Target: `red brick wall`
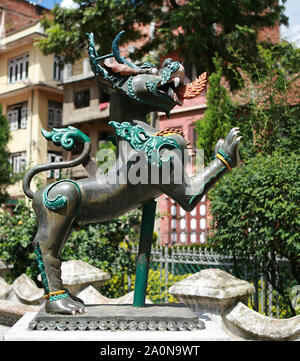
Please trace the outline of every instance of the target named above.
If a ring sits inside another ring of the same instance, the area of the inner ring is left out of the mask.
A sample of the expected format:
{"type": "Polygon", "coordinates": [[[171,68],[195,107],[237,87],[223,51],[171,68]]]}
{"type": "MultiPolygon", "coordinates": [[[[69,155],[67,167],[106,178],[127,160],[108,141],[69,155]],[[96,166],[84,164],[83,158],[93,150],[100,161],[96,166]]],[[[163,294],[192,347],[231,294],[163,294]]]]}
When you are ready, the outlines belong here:
{"type": "Polygon", "coordinates": [[[279,25],[277,25],[271,28],[265,28],[260,31],[258,35],[258,40],[260,41],[264,40],[268,40],[272,42],[273,43],[278,43],[280,40],[280,36],[279,25]]]}
{"type": "Polygon", "coordinates": [[[22,28],[34,23],[43,17],[43,13],[45,12],[49,14],[50,11],[41,6],[37,5],[30,4],[30,3],[24,0],[0,0],[0,20],[2,15],[2,11],[5,11],[5,25],[6,33],[22,28]]]}

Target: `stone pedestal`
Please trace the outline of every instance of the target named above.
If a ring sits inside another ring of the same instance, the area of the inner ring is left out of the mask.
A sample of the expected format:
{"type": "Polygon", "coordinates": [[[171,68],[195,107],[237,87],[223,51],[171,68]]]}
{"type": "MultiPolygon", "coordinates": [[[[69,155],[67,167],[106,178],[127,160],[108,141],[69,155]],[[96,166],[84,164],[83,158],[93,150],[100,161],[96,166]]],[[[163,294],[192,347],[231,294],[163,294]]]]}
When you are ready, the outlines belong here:
{"type": "MultiPolygon", "coordinates": [[[[83,290],[79,293],[76,295],[86,304],[133,304],[134,292],[135,291],[132,291],[120,297],[116,298],[109,298],[104,296],[92,286],[90,285],[83,290]]],[[[146,304],[152,304],[152,303],[148,297],[146,297],[146,304]]]]}
{"type": "MultiPolygon", "coordinates": [[[[148,329],[144,330],[142,324],[142,329],[138,329],[134,330],[129,328],[122,330],[114,330],[109,328],[102,330],[97,327],[96,329],[89,329],[84,325],[79,325],[79,318],[72,320],[78,323],[76,330],[66,329],[64,331],[56,329],[50,330],[29,330],[29,324],[36,318],[38,313],[29,312],[4,334],[3,341],[91,341],[104,342],[121,341],[123,346],[125,341],[130,341],[135,342],[139,341],[143,342],[154,341],[170,341],[178,343],[184,341],[189,342],[198,341],[230,341],[230,337],[223,331],[211,320],[205,320],[205,328],[196,328],[192,331],[188,330],[177,330],[173,331],[169,330],[152,330],[148,329]],[[80,329],[82,326],[83,330],[80,329]]],[[[154,312],[158,306],[153,306],[154,308],[145,311],[144,308],[135,308],[133,318],[130,322],[139,320],[142,321],[142,317],[149,317],[148,311],[151,311],[151,318],[156,315],[157,319],[162,316],[165,317],[179,317],[183,322],[183,314],[178,313],[178,304],[173,310],[172,305],[165,305],[163,310],[164,314],[154,312]],[[170,306],[172,309],[170,313],[170,306]]],[[[189,309],[186,316],[196,317],[189,309]]],[[[124,316],[129,318],[128,311],[124,316]]],[[[119,318],[123,316],[119,313],[117,315],[119,318]]],[[[91,328],[96,327],[92,323],[91,328]]],[[[60,325],[61,329],[66,325],[60,325]]],[[[135,344],[138,348],[138,343],[135,344]]]]}
{"type": "Polygon", "coordinates": [[[17,298],[21,303],[33,305],[38,305],[42,303],[43,302],[44,290],[41,288],[37,287],[37,286],[34,281],[29,278],[26,274],[23,274],[20,276],[13,282],[12,287],[14,292],[17,297],[17,298]]]}
{"type": "Polygon", "coordinates": [[[254,286],[247,282],[239,279],[219,269],[205,269],[173,285],[169,290],[180,302],[182,302],[189,307],[199,316],[204,314],[207,315],[216,322],[222,322],[222,317],[225,313],[239,302],[247,302],[248,297],[255,292],[254,286]]]}
{"type": "Polygon", "coordinates": [[[49,330],[68,331],[101,330],[122,331],[126,330],[137,331],[191,331],[205,328],[204,322],[198,318],[194,312],[182,304],[173,304],[145,305],[145,307],[134,307],[131,305],[87,305],[87,313],[74,315],[66,315],[50,314],[46,313],[41,309],[34,319],[28,326],[30,330],[48,331],[49,330]]]}

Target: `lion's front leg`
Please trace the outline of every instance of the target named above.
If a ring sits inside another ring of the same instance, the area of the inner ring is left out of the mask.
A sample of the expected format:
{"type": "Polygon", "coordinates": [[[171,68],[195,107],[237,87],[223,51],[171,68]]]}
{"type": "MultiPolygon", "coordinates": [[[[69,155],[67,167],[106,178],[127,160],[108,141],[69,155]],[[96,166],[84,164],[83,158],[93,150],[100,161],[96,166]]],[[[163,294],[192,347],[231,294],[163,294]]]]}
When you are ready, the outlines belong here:
{"type": "MultiPolygon", "coordinates": [[[[238,149],[238,146],[242,137],[239,135],[239,128],[232,128],[224,140],[219,140],[215,148],[214,160],[202,171],[191,177],[187,175],[184,169],[182,171],[181,181],[177,184],[173,181],[168,184],[162,184],[158,187],[166,194],[179,204],[185,211],[192,211],[194,208],[203,197],[222,176],[233,168],[239,165],[240,161],[238,149]]],[[[173,159],[174,171],[177,169],[182,169],[182,158],[175,154],[173,159]]]]}

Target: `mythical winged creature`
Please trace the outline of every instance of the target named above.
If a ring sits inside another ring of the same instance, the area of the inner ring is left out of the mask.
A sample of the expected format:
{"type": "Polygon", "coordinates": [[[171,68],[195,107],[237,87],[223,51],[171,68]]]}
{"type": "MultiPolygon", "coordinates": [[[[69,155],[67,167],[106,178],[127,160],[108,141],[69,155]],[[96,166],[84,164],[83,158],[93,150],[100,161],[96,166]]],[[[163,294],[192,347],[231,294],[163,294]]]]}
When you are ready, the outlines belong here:
{"type": "Polygon", "coordinates": [[[191,211],[221,176],[239,164],[238,146],[241,139],[238,128],[233,128],[224,139],[216,144],[214,158],[204,170],[189,177],[184,169],[182,155],[188,145],[183,134],[172,129],[158,130],[147,124],[146,117],[149,112],[156,111],[165,112],[169,117],[171,109],[178,105],[182,105],[185,99],[195,97],[206,88],[206,76],[205,72],[191,84],[185,84],[185,74],[183,66],[177,61],[166,59],[160,69],[146,62],[140,66],[133,64],[120,54],[118,43],[122,31],[115,39],[112,45],[112,53],[104,56],[98,56],[94,43],[93,34],[88,34],[90,65],[103,90],[111,94],[110,107],[110,124],[115,130],[115,140],[117,147],[117,159],[118,167],[113,169],[118,175],[115,182],[109,182],[110,177],[99,177],[99,169],[89,155],[91,146],[89,137],[71,126],[50,131],[42,130],[43,135],[49,140],[69,151],[81,149],[81,154],[71,161],[38,165],[27,172],[23,180],[23,192],[33,200],[33,207],[38,219],[38,229],[33,242],[45,292],[45,311],[49,313],[74,314],[87,311],[82,301],[63,288],[61,276],[61,261],[60,257],[63,246],[77,224],[101,222],[114,218],[164,194],[168,195],[186,211],[191,211]],[[31,181],[36,174],[43,171],[73,167],[82,164],[91,176],[78,180],[61,179],[33,193],[30,187],[31,181]],[[150,167],[158,172],[158,180],[154,182],[153,177],[147,176],[148,181],[134,182],[128,181],[128,175],[138,160],[125,156],[129,150],[135,152],[143,153],[146,160],[144,168],[150,167]],[[168,163],[171,175],[169,182],[164,182],[160,173],[165,169],[168,163]],[[164,158],[160,152],[165,148],[174,155],[164,158]],[[108,65],[104,60],[109,57],[113,57],[117,63],[108,65]],[[181,182],[176,181],[174,176],[176,170],[182,175],[181,182]],[[128,182],[121,182],[119,176],[123,176],[128,182]]]}

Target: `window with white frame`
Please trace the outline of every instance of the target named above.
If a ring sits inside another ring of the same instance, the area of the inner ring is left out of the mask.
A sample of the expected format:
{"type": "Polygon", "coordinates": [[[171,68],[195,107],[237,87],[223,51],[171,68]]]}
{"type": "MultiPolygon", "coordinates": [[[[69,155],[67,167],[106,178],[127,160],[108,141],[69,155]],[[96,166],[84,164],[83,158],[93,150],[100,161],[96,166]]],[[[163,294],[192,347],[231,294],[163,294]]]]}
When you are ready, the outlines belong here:
{"type": "Polygon", "coordinates": [[[29,54],[26,54],[9,60],[8,67],[8,83],[10,84],[22,81],[23,80],[28,79],[29,61],[29,54]]]}
{"type": "Polygon", "coordinates": [[[18,174],[23,172],[25,171],[26,163],[26,152],[19,152],[21,153],[17,153],[11,154],[10,159],[10,163],[14,174],[18,174]]]}
{"type": "MultiPolygon", "coordinates": [[[[61,162],[62,160],[62,156],[63,155],[59,154],[48,152],[47,158],[47,162],[50,163],[57,162],[61,162]]],[[[59,169],[54,169],[52,170],[48,170],[47,173],[47,178],[59,179],[61,176],[61,170],[59,169]]]]}
{"type": "Polygon", "coordinates": [[[51,101],[49,101],[48,104],[48,128],[58,127],[62,125],[62,103],[51,101]]]}
{"type": "Polygon", "coordinates": [[[55,55],[54,54],[53,71],[53,80],[62,81],[63,79],[63,70],[62,63],[63,59],[61,56],[55,55]]]}
{"type": "Polygon", "coordinates": [[[28,102],[23,102],[25,103],[21,103],[9,106],[7,109],[7,118],[9,122],[10,126],[10,130],[13,131],[20,129],[24,129],[27,127],[28,107],[28,102]]]}

